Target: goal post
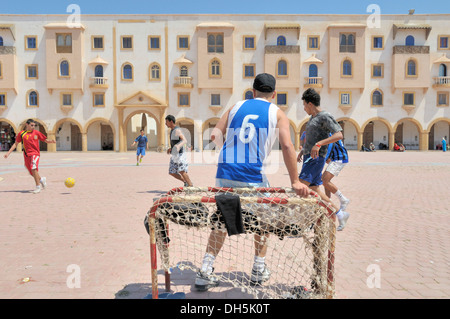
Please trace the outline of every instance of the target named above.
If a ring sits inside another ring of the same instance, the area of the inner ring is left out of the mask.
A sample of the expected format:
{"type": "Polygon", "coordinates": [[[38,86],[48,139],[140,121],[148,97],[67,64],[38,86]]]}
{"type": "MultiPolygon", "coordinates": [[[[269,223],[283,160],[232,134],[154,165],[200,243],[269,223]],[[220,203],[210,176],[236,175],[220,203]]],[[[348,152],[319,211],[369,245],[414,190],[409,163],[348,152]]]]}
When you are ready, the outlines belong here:
{"type": "MultiPolygon", "coordinates": [[[[209,234],[213,231],[227,232],[227,224],[217,202],[220,195],[230,195],[234,198],[238,198],[243,230],[240,234],[228,236],[215,261],[215,275],[227,290],[238,288],[247,296],[257,298],[333,298],[335,288],[334,277],[335,223],[335,212],[331,205],[325,202],[313,191],[306,198],[298,197],[291,188],[235,188],[213,187],[180,187],[175,188],[155,199],[145,218],[150,239],[150,252],[152,287],[152,298],[158,298],[158,257],[160,257],[160,268],[164,271],[165,291],[171,291],[171,280],[178,291],[190,291],[195,279],[195,275],[201,266],[203,257],[206,250],[209,234]],[[269,280],[261,285],[254,285],[250,282],[248,274],[251,270],[253,259],[253,234],[259,234],[267,243],[266,265],[270,268],[271,276],[269,280]]],[[[220,287],[210,289],[213,292],[220,287]]]]}

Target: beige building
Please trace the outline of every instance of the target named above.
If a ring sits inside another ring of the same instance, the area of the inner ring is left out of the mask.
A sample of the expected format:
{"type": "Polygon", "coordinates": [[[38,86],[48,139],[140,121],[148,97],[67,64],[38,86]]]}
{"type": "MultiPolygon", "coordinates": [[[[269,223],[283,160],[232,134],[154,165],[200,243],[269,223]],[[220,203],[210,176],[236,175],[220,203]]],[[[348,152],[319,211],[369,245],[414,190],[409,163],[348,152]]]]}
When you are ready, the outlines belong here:
{"type": "Polygon", "coordinates": [[[40,122],[39,129],[50,137],[57,140],[57,144],[41,145],[44,151],[93,151],[107,149],[126,152],[141,128],[145,129],[151,145],[155,149],[167,146],[168,140],[164,117],[173,114],[186,132],[193,150],[209,149],[208,129],[214,126],[222,114],[237,101],[251,97],[251,89],[254,76],[262,72],[272,73],[277,79],[277,103],[290,118],[292,142],[298,147],[300,135],[308,118],[303,109],[301,95],[306,88],[313,87],[321,93],[323,108],[333,114],[344,127],[344,142],[348,149],[360,149],[363,144],[385,145],[391,150],[395,141],[403,143],[407,149],[434,150],[444,136],[448,141],[450,134],[450,110],[449,106],[450,78],[448,69],[450,65],[450,14],[416,15],[381,15],[376,25],[367,15],[82,15],[80,23],[68,22],[68,15],[0,15],[0,143],[2,150],[9,149],[12,136],[20,131],[29,117],[40,122]]]}

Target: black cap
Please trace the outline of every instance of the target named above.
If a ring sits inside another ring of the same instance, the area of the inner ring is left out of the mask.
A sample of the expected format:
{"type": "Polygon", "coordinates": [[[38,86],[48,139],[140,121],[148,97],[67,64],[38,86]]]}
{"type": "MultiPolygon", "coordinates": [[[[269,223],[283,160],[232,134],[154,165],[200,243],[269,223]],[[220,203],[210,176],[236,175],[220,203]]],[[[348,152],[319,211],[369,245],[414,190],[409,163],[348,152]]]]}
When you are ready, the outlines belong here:
{"type": "Polygon", "coordinates": [[[256,76],[253,84],[253,88],[258,91],[263,92],[271,92],[275,91],[276,81],[276,79],[271,75],[267,73],[261,73],[256,76]]]}

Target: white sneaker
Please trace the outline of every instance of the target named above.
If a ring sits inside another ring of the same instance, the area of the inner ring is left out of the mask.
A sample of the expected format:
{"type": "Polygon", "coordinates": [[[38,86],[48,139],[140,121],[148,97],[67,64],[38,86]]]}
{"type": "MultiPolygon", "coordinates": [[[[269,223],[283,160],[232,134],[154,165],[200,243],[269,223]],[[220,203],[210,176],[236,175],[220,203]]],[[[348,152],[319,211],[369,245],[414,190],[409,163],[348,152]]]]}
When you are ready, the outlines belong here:
{"type": "Polygon", "coordinates": [[[338,217],[339,225],[337,228],[337,231],[342,231],[345,227],[346,224],[348,220],[350,215],[349,213],[345,211],[341,211],[341,214],[336,217],[338,217]]]}
{"type": "Polygon", "coordinates": [[[343,211],[345,211],[347,207],[350,202],[350,200],[348,199],[344,199],[346,200],[341,201],[340,209],[343,211]]]}
{"type": "Polygon", "coordinates": [[[252,269],[251,278],[251,283],[254,285],[260,285],[265,282],[269,280],[270,278],[271,273],[269,269],[265,266],[263,270],[264,271],[258,271],[254,269],[252,269]]]}
{"type": "Polygon", "coordinates": [[[42,177],[40,181],[41,184],[43,189],[45,189],[47,185],[46,181],[46,177],[42,177]]]}
{"type": "Polygon", "coordinates": [[[31,192],[35,194],[40,193],[41,189],[41,187],[40,186],[36,186],[36,189],[31,192]]]}

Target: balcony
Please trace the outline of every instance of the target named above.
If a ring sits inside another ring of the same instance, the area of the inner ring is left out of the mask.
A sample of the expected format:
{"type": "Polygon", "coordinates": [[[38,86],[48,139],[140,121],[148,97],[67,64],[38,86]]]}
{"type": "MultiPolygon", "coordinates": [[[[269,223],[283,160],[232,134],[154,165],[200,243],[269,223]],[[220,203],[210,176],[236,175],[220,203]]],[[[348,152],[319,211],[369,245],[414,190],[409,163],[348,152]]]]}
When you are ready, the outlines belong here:
{"type": "Polygon", "coordinates": [[[300,46],[296,45],[266,45],[265,48],[265,54],[299,54],[300,52],[300,46]]]}
{"type": "Polygon", "coordinates": [[[103,77],[91,77],[90,79],[90,83],[89,87],[91,88],[95,88],[106,89],[110,86],[107,83],[107,78],[103,77]]]}
{"type": "Polygon", "coordinates": [[[192,77],[188,77],[182,76],[180,77],[175,77],[175,80],[174,87],[185,88],[192,88],[194,87],[193,83],[193,79],[192,77]]]}
{"type": "Polygon", "coordinates": [[[345,52],[350,53],[355,53],[356,51],[356,46],[354,45],[340,45],[339,48],[339,52],[341,53],[345,52]]]}
{"type": "Polygon", "coordinates": [[[13,46],[0,46],[0,55],[16,54],[16,48],[13,46]]]}
{"type": "Polygon", "coordinates": [[[440,76],[438,77],[433,77],[433,87],[450,87],[450,76],[440,76]]]}
{"type": "Polygon", "coordinates": [[[393,54],[429,54],[430,52],[430,47],[428,46],[416,46],[418,45],[411,46],[401,45],[397,45],[393,47],[393,54]]]}
{"type": "Polygon", "coordinates": [[[305,81],[304,86],[306,88],[322,88],[323,86],[323,78],[321,77],[305,77],[305,81]]]}

